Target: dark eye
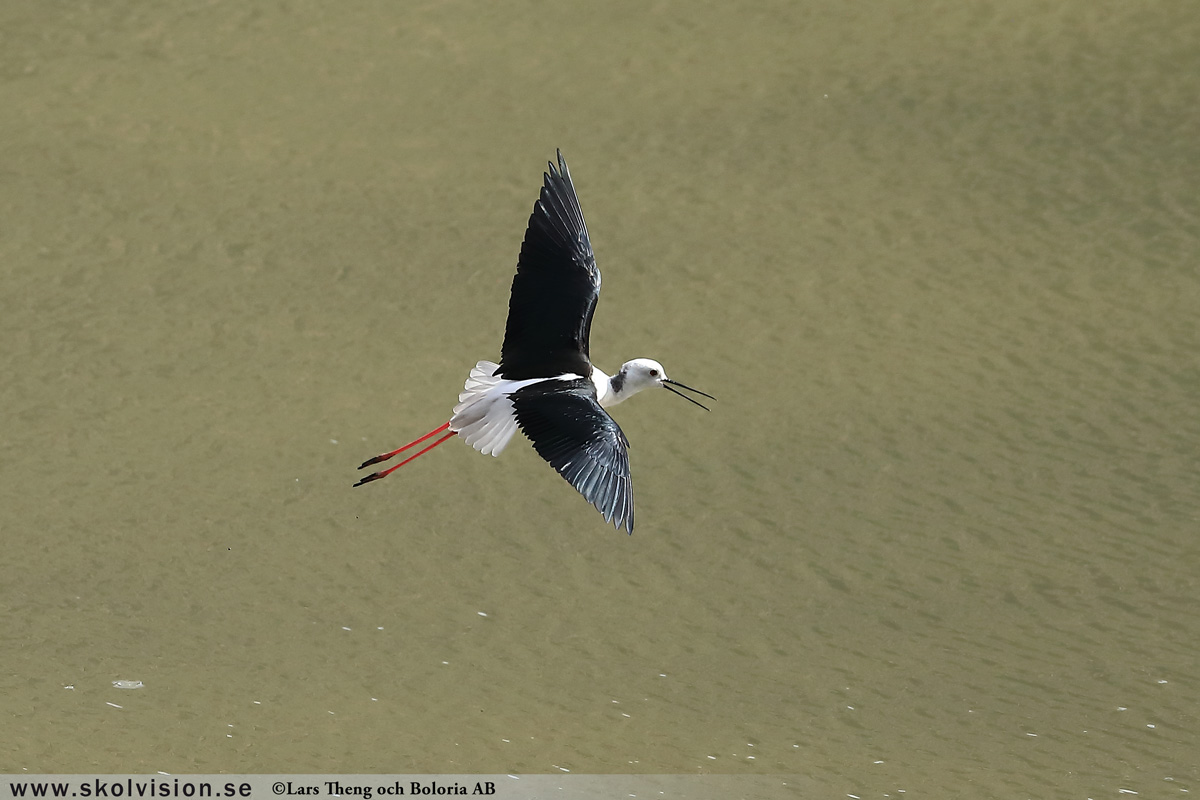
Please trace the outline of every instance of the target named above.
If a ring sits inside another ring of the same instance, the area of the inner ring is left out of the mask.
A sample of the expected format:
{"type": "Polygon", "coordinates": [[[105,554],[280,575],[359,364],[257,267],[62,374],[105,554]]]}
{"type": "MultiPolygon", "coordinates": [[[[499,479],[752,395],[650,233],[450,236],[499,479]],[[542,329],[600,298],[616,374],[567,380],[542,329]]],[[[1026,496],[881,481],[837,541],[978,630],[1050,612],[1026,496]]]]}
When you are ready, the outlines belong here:
{"type": "Polygon", "coordinates": [[[651,377],[658,377],[659,373],[657,369],[651,369],[649,373],[651,377]]]}

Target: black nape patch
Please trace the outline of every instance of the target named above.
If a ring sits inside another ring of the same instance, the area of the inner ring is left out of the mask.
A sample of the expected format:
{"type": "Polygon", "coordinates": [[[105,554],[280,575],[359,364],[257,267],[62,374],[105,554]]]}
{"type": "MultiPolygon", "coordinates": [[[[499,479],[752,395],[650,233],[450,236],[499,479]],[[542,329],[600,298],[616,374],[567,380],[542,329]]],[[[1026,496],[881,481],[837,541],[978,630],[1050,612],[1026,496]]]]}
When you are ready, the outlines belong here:
{"type": "Polygon", "coordinates": [[[623,369],[611,378],[611,386],[614,392],[619,394],[622,390],[626,375],[623,369]]]}

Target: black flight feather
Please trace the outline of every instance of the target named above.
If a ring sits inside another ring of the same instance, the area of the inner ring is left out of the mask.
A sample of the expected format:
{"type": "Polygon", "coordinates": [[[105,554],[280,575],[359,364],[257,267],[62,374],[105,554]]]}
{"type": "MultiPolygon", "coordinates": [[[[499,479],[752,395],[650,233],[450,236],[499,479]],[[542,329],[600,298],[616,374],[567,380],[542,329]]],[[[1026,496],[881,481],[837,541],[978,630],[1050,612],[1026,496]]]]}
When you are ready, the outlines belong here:
{"type": "Polygon", "coordinates": [[[569,381],[550,380],[520,389],[511,395],[517,422],[540,456],[602,513],[605,520],[632,533],[634,521],[634,508],[628,456],[628,441],[616,422],[598,403],[595,388],[588,378],[569,381]]]}
{"type": "Polygon", "coordinates": [[[511,290],[509,310],[498,375],[515,380],[572,373],[588,378],[591,373],[589,350],[590,328],[600,288],[601,279],[578,200],[565,160],[558,151],[558,169],[552,163],[544,177],[544,184],[529,220],[511,290]]]}

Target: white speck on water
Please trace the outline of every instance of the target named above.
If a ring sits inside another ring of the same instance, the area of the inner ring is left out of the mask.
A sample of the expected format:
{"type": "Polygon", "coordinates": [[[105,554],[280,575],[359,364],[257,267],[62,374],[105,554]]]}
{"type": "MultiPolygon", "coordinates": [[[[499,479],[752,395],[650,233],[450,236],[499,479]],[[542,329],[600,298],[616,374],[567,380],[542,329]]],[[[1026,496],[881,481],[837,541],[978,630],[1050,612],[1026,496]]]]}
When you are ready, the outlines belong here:
{"type": "Polygon", "coordinates": [[[1160,685],[1166,684],[1169,682],[1165,679],[1161,679],[1156,682],[1160,685]]]}
{"type": "Polygon", "coordinates": [[[334,445],[336,445],[338,444],[338,440],[336,439],[330,439],[330,443],[334,445]]]}
{"type": "Polygon", "coordinates": [[[480,611],[476,613],[482,617],[487,617],[488,615],[486,612],[480,611]]]}
{"type": "Polygon", "coordinates": [[[1119,794],[1128,794],[1135,795],[1139,794],[1137,791],[1123,788],[1119,788],[1118,791],[1119,794]]]}
{"type": "Polygon", "coordinates": [[[349,627],[344,626],[343,625],[341,629],[345,631],[349,631],[353,630],[349,627]]]}
{"type": "Polygon", "coordinates": [[[563,772],[568,773],[570,772],[570,770],[557,765],[551,765],[563,772]]]}
{"type": "Polygon", "coordinates": [[[1145,727],[1152,729],[1156,728],[1156,725],[1154,724],[1147,724],[1147,726],[1145,727]]]}
{"type": "Polygon", "coordinates": [[[139,689],[144,687],[143,682],[139,680],[116,680],[111,682],[115,688],[122,689],[139,689]]]}
{"type": "Polygon", "coordinates": [[[111,702],[107,702],[106,704],[114,708],[121,709],[124,707],[111,702]]]}

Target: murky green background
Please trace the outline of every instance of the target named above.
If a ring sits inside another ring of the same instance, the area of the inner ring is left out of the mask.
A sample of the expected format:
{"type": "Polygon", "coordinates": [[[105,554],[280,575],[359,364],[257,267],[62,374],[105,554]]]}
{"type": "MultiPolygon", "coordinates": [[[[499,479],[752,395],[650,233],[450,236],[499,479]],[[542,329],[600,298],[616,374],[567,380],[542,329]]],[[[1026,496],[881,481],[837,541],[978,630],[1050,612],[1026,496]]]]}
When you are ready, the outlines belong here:
{"type": "Polygon", "coordinates": [[[1200,18],[1185,2],[753,3],[12,3],[0,6],[0,507],[5,572],[0,583],[0,771],[796,773],[813,796],[907,797],[1173,797],[1200,790],[1200,18]],[[641,355],[721,399],[710,415],[660,392],[615,410],[630,440],[638,503],[637,533],[616,534],[522,442],[494,461],[453,442],[379,484],[351,490],[358,462],[444,422],[471,364],[497,355],[522,229],[555,146],[568,155],[606,280],[591,348],[602,369],[641,355]]]}

